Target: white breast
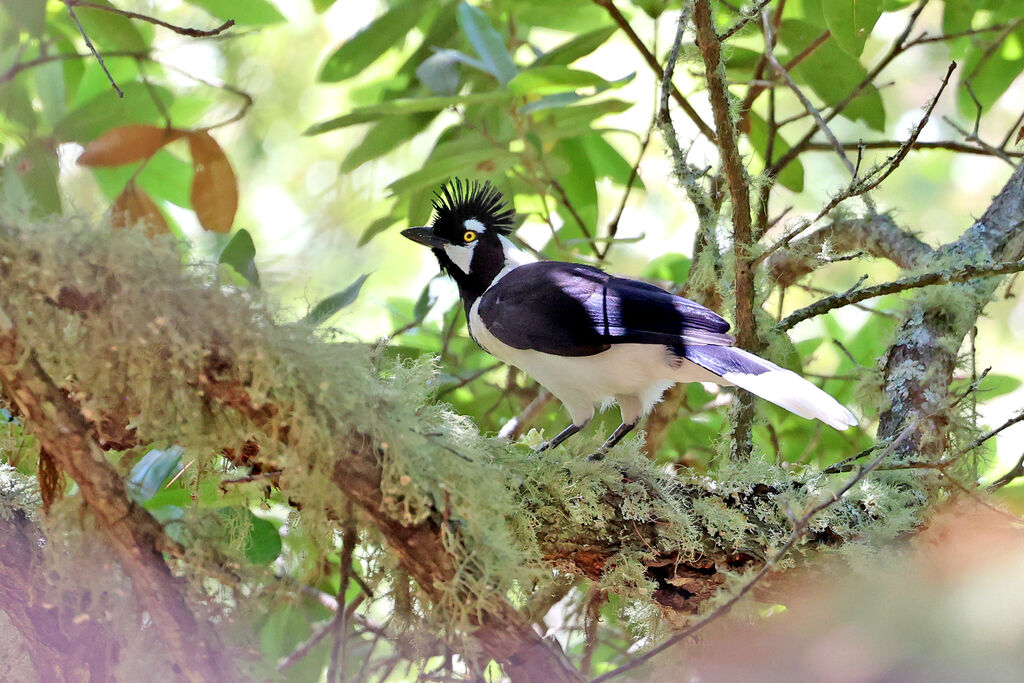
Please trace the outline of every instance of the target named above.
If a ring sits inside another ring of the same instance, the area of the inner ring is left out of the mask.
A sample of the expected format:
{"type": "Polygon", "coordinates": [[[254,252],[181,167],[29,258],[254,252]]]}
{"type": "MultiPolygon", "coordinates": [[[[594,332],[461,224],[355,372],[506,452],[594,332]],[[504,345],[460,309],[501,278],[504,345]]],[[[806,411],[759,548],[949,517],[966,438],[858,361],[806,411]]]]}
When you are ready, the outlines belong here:
{"type": "Polygon", "coordinates": [[[641,414],[648,412],[669,386],[680,381],[707,381],[716,377],[685,360],[681,369],[672,367],[668,350],[661,345],[628,343],[614,345],[606,351],[588,356],[564,357],[531,350],[516,349],[503,343],[488,331],[478,313],[479,299],[470,308],[468,324],[474,339],[492,355],[524,371],[547,389],[566,406],[576,424],[583,424],[594,414],[594,405],[621,397],[633,397],[641,403],[641,414]]]}

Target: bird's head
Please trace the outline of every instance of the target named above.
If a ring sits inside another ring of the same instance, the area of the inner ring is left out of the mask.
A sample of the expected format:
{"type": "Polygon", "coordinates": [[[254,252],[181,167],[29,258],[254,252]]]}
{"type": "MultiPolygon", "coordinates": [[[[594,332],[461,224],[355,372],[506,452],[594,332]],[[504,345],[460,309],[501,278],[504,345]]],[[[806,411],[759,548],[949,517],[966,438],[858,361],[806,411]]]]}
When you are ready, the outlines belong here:
{"type": "Polygon", "coordinates": [[[430,226],[409,228],[402,231],[402,235],[420,244],[430,247],[440,263],[441,268],[457,282],[464,299],[474,299],[481,294],[505,266],[513,246],[507,237],[512,231],[515,212],[506,203],[502,194],[488,182],[455,180],[439,188],[433,201],[434,216],[430,226]]]}

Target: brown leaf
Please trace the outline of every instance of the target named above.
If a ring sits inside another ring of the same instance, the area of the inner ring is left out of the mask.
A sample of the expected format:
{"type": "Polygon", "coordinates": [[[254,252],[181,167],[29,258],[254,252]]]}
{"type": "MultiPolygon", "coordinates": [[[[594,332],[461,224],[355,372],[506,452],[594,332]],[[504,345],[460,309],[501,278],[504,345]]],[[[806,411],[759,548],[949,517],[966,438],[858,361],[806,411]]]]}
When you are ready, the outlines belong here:
{"type": "Polygon", "coordinates": [[[90,166],[116,166],[136,162],[150,157],[166,144],[181,137],[185,132],[179,129],[167,128],[144,124],[132,124],[112,129],[84,146],[84,150],[77,160],[79,165],[90,166]]]}
{"type": "Polygon", "coordinates": [[[189,133],[188,138],[195,171],[191,191],[191,200],[193,208],[202,227],[207,230],[223,233],[230,231],[238,205],[238,192],[237,181],[231,165],[218,143],[205,131],[189,133]]]}
{"type": "Polygon", "coordinates": [[[1018,133],[1015,140],[1015,144],[1019,144],[1024,138],[1024,126],[1022,126],[1018,132],[1018,133]]]}
{"type": "Polygon", "coordinates": [[[147,235],[152,236],[170,232],[166,220],[152,199],[131,180],[126,186],[113,205],[111,223],[113,227],[119,229],[140,224],[145,224],[147,235]]]}

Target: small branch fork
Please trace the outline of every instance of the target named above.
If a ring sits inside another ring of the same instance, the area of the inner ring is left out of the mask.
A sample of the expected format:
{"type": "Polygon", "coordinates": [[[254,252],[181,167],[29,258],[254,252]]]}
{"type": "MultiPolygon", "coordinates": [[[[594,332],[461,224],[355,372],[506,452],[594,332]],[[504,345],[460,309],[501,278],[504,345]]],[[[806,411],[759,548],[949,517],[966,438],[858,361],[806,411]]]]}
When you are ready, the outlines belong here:
{"type": "Polygon", "coordinates": [[[691,636],[719,618],[725,615],[759,583],[788,554],[801,538],[815,517],[840,500],[855,486],[880,465],[923,419],[909,425],[879,453],[877,457],[861,469],[836,492],[810,508],[799,518],[794,520],[793,532],[779,549],[743,586],[736,594],[697,622],[675,634],[653,649],[610,672],[591,680],[591,683],[601,683],[619,676],[644,664],[662,652],[691,636]]]}
{"type": "Polygon", "coordinates": [[[1015,261],[986,266],[969,265],[956,270],[927,273],[912,276],[862,289],[855,289],[822,299],[789,315],[778,323],[776,328],[781,331],[788,330],[800,322],[832,310],[872,298],[932,285],[965,282],[978,278],[999,276],[1024,271],[1024,261],[1015,261]]]}

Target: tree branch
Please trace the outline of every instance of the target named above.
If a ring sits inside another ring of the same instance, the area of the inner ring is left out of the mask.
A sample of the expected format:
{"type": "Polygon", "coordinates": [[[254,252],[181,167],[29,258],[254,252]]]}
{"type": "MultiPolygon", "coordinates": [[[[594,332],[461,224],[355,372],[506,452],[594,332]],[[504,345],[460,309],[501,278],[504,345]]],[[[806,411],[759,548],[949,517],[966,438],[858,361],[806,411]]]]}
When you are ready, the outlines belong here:
{"type": "Polygon", "coordinates": [[[232,679],[235,675],[223,655],[223,648],[215,631],[201,628],[186,603],[183,583],[171,574],[160,553],[175,546],[164,534],[158,522],[144,509],[128,497],[123,481],[91,436],[92,428],[69,398],[57,387],[40,365],[33,351],[22,347],[11,319],[10,303],[0,298],[0,383],[6,396],[25,417],[26,426],[62,469],[76,481],[83,499],[95,516],[133,585],[137,597],[148,613],[174,661],[179,664],[187,680],[200,681],[232,679]]]}
{"type": "Polygon", "coordinates": [[[766,266],[770,275],[780,287],[787,287],[825,263],[816,256],[827,250],[830,254],[841,254],[855,250],[863,250],[876,257],[887,259],[904,269],[913,269],[921,267],[932,253],[931,247],[897,225],[889,214],[876,214],[857,218],[839,219],[815,231],[806,237],[792,243],[789,248],[777,251],[767,259],[766,266]]]}
{"type": "Polygon", "coordinates": [[[940,284],[961,283],[980,278],[995,277],[1024,270],[1024,260],[985,266],[968,265],[956,270],[920,274],[862,289],[856,289],[822,299],[811,305],[794,312],[779,322],[776,327],[781,331],[787,330],[800,322],[823,314],[829,311],[868,299],[908,290],[940,284]]]}

